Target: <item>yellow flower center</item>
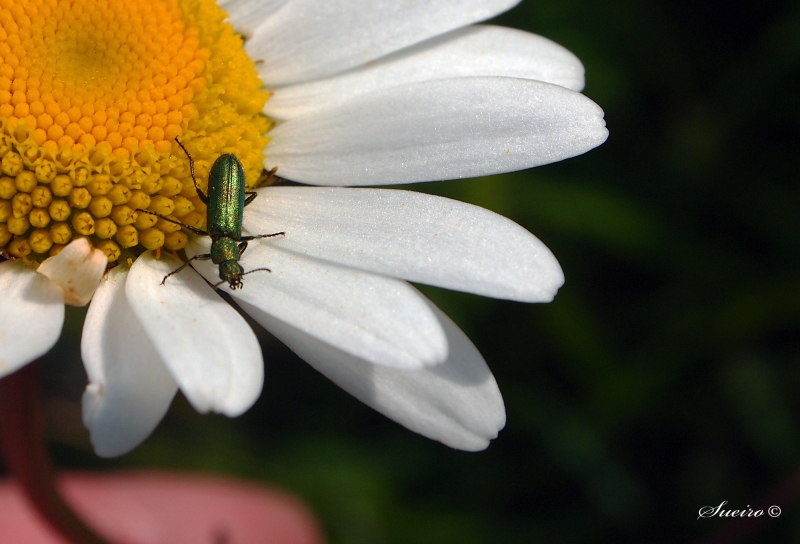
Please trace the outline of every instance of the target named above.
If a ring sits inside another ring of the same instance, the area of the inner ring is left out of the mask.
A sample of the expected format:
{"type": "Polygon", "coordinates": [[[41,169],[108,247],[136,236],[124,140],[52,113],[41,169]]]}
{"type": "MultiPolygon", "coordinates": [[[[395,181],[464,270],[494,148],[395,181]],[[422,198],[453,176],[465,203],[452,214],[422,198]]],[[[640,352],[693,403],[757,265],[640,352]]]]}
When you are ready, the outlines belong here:
{"type": "Polygon", "coordinates": [[[178,225],[139,210],[147,209],[197,228],[205,228],[206,208],[199,198],[189,174],[188,159],[174,141],[177,136],[193,156],[200,188],[206,189],[208,172],[217,155],[234,152],[243,164],[249,188],[258,184],[270,121],[260,112],[269,94],[262,90],[253,63],[242,50],[242,40],[224,20],[225,15],[212,0],[0,0],[0,250],[35,266],[77,237],[85,237],[108,256],[109,262],[136,256],[146,249],[182,250],[188,238],[178,225]]]}

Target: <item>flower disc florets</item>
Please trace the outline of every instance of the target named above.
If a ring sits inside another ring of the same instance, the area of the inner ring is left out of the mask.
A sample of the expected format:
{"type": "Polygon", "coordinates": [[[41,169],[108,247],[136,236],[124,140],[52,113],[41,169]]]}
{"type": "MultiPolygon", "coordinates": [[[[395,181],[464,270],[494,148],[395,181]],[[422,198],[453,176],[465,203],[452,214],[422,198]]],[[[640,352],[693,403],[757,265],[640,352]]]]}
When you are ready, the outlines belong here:
{"type": "Polygon", "coordinates": [[[77,237],[86,237],[107,255],[109,262],[134,257],[146,249],[182,250],[188,238],[178,225],[136,210],[146,209],[202,229],[207,215],[189,174],[188,160],[174,141],[177,136],[194,157],[198,183],[205,190],[208,171],[215,158],[222,153],[235,153],[244,166],[249,188],[258,183],[270,121],[260,113],[269,94],[262,90],[252,62],[242,50],[242,40],[224,20],[225,15],[212,0],[0,0],[0,251],[35,265],[77,237]]]}

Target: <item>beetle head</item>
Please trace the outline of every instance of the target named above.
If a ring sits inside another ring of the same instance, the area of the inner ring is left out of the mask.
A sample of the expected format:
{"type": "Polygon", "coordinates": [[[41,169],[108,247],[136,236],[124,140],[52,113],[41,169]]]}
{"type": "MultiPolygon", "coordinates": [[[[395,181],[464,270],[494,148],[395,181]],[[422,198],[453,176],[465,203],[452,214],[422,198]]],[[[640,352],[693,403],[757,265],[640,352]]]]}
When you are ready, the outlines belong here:
{"type": "Polygon", "coordinates": [[[224,261],[219,264],[219,278],[224,282],[228,282],[230,290],[235,290],[242,287],[243,284],[242,279],[244,272],[240,264],[236,261],[224,261]]]}

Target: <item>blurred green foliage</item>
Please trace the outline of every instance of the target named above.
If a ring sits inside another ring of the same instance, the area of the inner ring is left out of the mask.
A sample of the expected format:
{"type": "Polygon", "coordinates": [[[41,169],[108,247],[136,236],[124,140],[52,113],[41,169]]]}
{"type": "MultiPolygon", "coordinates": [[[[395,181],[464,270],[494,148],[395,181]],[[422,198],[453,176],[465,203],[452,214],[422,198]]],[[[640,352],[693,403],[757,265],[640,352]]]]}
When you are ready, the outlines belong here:
{"type": "Polygon", "coordinates": [[[545,241],[562,263],[568,282],[551,305],[527,305],[423,288],[471,337],[495,373],[507,404],[508,426],[486,452],[456,452],[415,435],[366,408],[320,376],[257,326],[268,366],[265,391],[255,407],[238,420],[198,415],[180,398],[154,436],[132,454],[110,462],[94,457],[80,423],[77,403],[83,386],[77,347],[82,312],[73,310],[63,340],[49,360],[54,450],[61,466],[89,468],[160,467],[221,473],[281,486],[306,500],[319,515],[333,544],[640,543],[702,541],[733,526],[729,519],[697,519],[698,508],[728,500],[731,507],[780,505],[783,516],[767,520],[750,535],[737,531],[719,542],[800,542],[800,490],[792,480],[800,466],[800,402],[794,394],[800,384],[800,187],[797,176],[800,165],[800,5],[796,2],[652,0],[526,0],[497,22],[542,34],[574,51],[587,67],[586,94],[604,108],[611,135],[606,144],[582,157],[521,173],[413,187],[481,205],[516,220],[545,241]]]}

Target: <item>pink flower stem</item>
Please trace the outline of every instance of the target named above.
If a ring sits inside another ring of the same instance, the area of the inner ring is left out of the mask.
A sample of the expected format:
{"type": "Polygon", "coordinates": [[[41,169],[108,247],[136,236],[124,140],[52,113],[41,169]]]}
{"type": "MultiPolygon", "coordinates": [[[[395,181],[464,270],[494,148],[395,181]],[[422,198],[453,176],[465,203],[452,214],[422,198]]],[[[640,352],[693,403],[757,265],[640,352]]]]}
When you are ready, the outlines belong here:
{"type": "Polygon", "coordinates": [[[39,362],[35,361],[12,374],[0,380],[0,449],[7,470],[21,487],[36,512],[68,542],[76,544],[107,544],[104,540],[85,524],[63,500],[56,487],[54,470],[44,440],[44,419],[39,379],[40,373],[39,362]]]}

